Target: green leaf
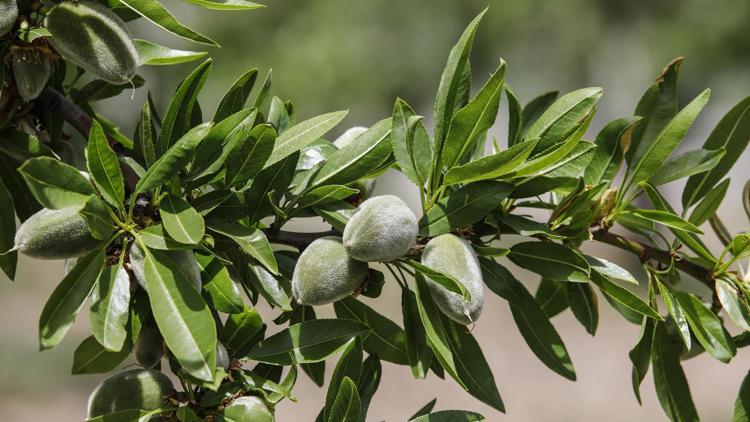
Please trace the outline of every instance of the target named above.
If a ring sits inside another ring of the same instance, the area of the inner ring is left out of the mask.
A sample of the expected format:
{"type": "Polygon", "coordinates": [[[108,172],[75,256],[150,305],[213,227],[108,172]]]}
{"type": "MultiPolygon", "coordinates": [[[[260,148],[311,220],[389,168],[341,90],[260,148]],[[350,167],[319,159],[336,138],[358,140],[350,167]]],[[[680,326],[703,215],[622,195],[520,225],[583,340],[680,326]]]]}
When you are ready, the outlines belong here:
{"type": "Polygon", "coordinates": [[[652,185],[657,186],[687,177],[696,174],[709,171],[717,165],[725,154],[726,150],[723,148],[715,150],[708,150],[702,149],[689,151],[679,156],[665,162],[653,176],[648,180],[652,185]]]}
{"type": "Polygon", "coordinates": [[[231,313],[242,313],[244,309],[244,304],[237,284],[232,280],[226,267],[217,259],[211,256],[201,255],[195,255],[198,263],[201,268],[201,277],[203,281],[203,285],[204,297],[211,306],[220,312],[231,313]]]}
{"type": "Polygon", "coordinates": [[[181,82],[170,102],[168,109],[161,125],[161,131],[156,145],[158,154],[169,150],[178,139],[187,133],[189,128],[193,127],[192,122],[192,117],[194,110],[199,110],[197,103],[197,98],[210,72],[213,65],[211,59],[208,59],[193,70],[190,75],[181,82]]]}
{"type": "Polygon", "coordinates": [[[185,0],[186,2],[197,5],[206,9],[215,10],[249,10],[266,7],[263,5],[245,0],[185,0]]]}
{"type": "Polygon", "coordinates": [[[714,216],[722,202],[728,190],[730,179],[726,179],[712,188],[708,192],[698,204],[691,213],[688,219],[690,222],[696,226],[700,226],[714,216]]]}
{"type": "Polygon", "coordinates": [[[509,228],[519,235],[530,237],[541,235],[550,239],[562,239],[563,237],[554,233],[546,224],[521,216],[513,214],[508,214],[497,217],[498,223],[509,228]]]}
{"type": "Polygon", "coordinates": [[[423,415],[410,419],[410,422],[477,422],[486,421],[487,419],[479,413],[462,410],[444,410],[433,413],[423,415]]]}
{"type": "Polygon", "coordinates": [[[152,249],[161,250],[178,250],[193,249],[194,245],[180,243],[173,239],[166,233],[162,224],[156,224],[147,227],[144,229],[138,232],[138,236],[145,245],[152,249]]]}
{"type": "Polygon", "coordinates": [[[89,336],[78,346],[74,353],[73,364],[71,373],[75,375],[84,374],[91,374],[106,373],[111,371],[118,367],[127,357],[131,352],[130,347],[124,347],[118,351],[110,351],[106,349],[98,342],[94,336],[89,336]]]}
{"type": "Polygon", "coordinates": [[[699,418],[692,400],[689,386],[679,360],[679,355],[670,337],[665,328],[663,323],[657,323],[653,339],[651,358],[654,381],[658,398],[667,416],[674,422],[697,422],[699,418]]]}
{"type": "Polygon", "coordinates": [[[16,272],[18,254],[16,251],[8,252],[14,247],[15,241],[14,239],[16,231],[16,219],[13,198],[7,188],[4,181],[0,178],[0,203],[4,204],[0,209],[0,267],[9,279],[13,280],[16,272]]]}
{"type": "Polygon", "coordinates": [[[538,303],[547,318],[552,318],[557,315],[566,310],[569,306],[567,295],[566,283],[557,281],[549,280],[543,278],[540,283],[534,296],[535,299],[538,303]]]}
{"type": "Polygon", "coordinates": [[[621,280],[635,285],[639,284],[638,280],[628,271],[616,264],[602,258],[586,255],[585,258],[589,264],[591,269],[606,277],[621,280]]]}
{"type": "Polygon", "coordinates": [[[591,280],[601,289],[602,293],[611,299],[636,312],[645,316],[659,320],[663,320],[663,317],[638,296],[630,291],[612,282],[606,274],[602,273],[594,266],[591,273],[591,280]]]}
{"type": "Polygon", "coordinates": [[[319,319],[293,325],[286,329],[266,339],[253,348],[247,357],[256,361],[279,365],[287,365],[317,362],[323,360],[330,355],[335,353],[350,342],[356,336],[366,336],[369,332],[369,328],[358,322],[349,320],[319,319]]]}
{"type": "Polygon", "coordinates": [[[689,178],[682,195],[682,204],[686,208],[692,205],[705,196],[713,186],[723,178],[745,150],[750,140],[750,97],[747,97],[734,106],[720,121],[709,136],[702,148],[708,150],[716,150],[723,147],[726,151],[720,162],[709,171],[700,174],[694,175],[689,178]]]}
{"type": "Polygon", "coordinates": [[[276,132],[273,127],[267,124],[263,124],[255,127],[251,130],[248,137],[236,148],[233,151],[227,159],[225,182],[227,187],[240,187],[260,172],[273,149],[276,138],[276,132]]]}
{"type": "Polygon", "coordinates": [[[506,63],[501,59],[499,66],[486,83],[469,103],[455,113],[451,120],[444,144],[440,165],[444,166],[448,169],[455,167],[467,154],[470,149],[477,141],[478,137],[492,127],[498,113],[506,67],[506,63]]]}
{"type": "Polygon", "coordinates": [[[452,193],[447,197],[442,199],[429,209],[419,221],[420,234],[431,237],[450,232],[455,229],[479,221],[500,205],[500,201],[508,196],[512,190],[513,186],[507,183],[491,181],[482,181],[463,186],[452,193]]]}
{"type": "Polygon", "coordinates": [[[413,268],[419,273],[429,278],[436,283],[437,283],[449,291],[463,296],[468,302],[470,299],[470,295],[464,284],[451,275],[442,272],[429,267],[417,261],[410,259],[403,259],[404,262],[413,268]]]}
{"type": "Polygon", "coordinates": [[[155,0],[118,0],[118,1],[163,29],[180,37],[199,43],[218,47],[219,45],[211,39],[200,34],[181,24],[165,7],[155,0]]]}
{"type": "Polygon", "coordinates": [[[205,233],[205,224],[203,218],[189,203],[179,196],[168,194],[161,201],[159,205],[159,209],[162,220],[163,227],[171,237],[179,243],[196,245],[203,239],[205,233]]]}
{"type": "Polygon", "coordinates": [[[632,388],[639,404],[642,404],[640,392],[640,386],[648,371],[651,362],[652,344],[654,329],[657,323],[655,319],[647,318],[643,318],[641,326],[641,332],[637,343],[629,353],[629,357],[633,365],[631,373],[632,388]]]}
{"type": "Polygon", "coordinates": [[[597,135],[595,142],[597,146],[593,156],[586,169],[584,177],[586,184],[593,185],[597,185],[602,182],[611,183],[619,170],[626,152],[629,149],[632,133],[641,119],[635,118],[617,119],[607,124],[597,135]]]}
{"type": "Polygon", "coordinates": [[[559,91],[551,91],[538,96],[527,103],[523,108],[521,114],[521,120],[522,126],[519,135],[523,136],[528,130],[539,118],[557,99],[559,95],[559,91]]]}
{"type": "Polygon", "coordinates": [[[536,273],[547,279],[559,281],[579,282],[584,283],[588,281],[590,268],[586,260],[579,254],[573,250],[563,245],[550,242],[523,242],[512,246],[508,258],[520,267],[536,273]]]}
{"type": "Polygon", "coordinates": [[[478,24],[486,12],[486,8],[469,23],[458,41],[451,50],[445,67],[442,74],[434,106],[434,116],[435,122],[434,137],[437,147],[433,158],[435,163],[441,163],[442,147],[448,128],[457,108],[463,105],[459,103],[460,93],[467,88],[464,86],[464,75],[469,67],[469,57],[478,24]]]}
{"type": "Polygon", "coordinates": [[[79,214],[83,217],[92,236],[97,239],[102,240],[107,240],[113,233],[116,227],[116,223],[113,218],[110,208],[104,201],[97,196],[93,195],[89,199],[79,211],[79,214]]]}
{"type": "Polygon", "coordinates": [[[522,108],[519,99],[507,82],[504,85],[504,89],[508,102],[508,148],[512,147],[520,142],[520,132],[522,128],[522,108]]]}
{"type": "Polygon", "coordinates": [[[258,292],[273,306],[277,306],[284,311],[292,311],[292,301],[290,297],[288,283],[286,287],[275,277],[264,268],[257,265],[250,265],[249,272],[249,279],[252,284],[254,289],[258,292]]]}
{"type": "MultiPolygon", "coordinates": [[[[326,365],[325,361],[300,365],[303,370],[313,381],[317,386],[322,387],[325,382],[325,373],[326,365]]],[[[294,309],[289,323],[293,325],[301,322],[315,320],[316,318],[315,312],[313,306],[301,305],[294,309]]]]}
{"type": "Polygon", "coordinates": [[[695,225],[673,213],[665,211],[649,209],[630,209],[623,212],[623,214],[630,214],[636,217],[641,218],[658,223],[671,228],[690,233],[702,234],[703,232],[697,227],[695,225]]]}
{"type": "Polygon", "coordinates": [[[437,401],[437,398],[434,398],[414,413],[409,419],[409,421],[411,421],[417,418],[422,416],[427,415],[433,410],[437,401]]]}
{"type": "Polygon", "coordinates": [[[391,145],[395,159],[404,175],[418,186],[423,186],[427,181],[430,175],[432,159],[432,148],[429,137],[426,133],[421,116],[416,116],[411,107],[404,100],[397,98],[393,111],[391,137],[391,145]]]}
{"type": "Polygon", "coordinates": [[[480,257],[480,262],[485,282],[489,289],[509,302],[513,317],[523,337],[533,352],[547,367],[566,378],[572,380],[576,379],[575,371],[567,350],[561,338],[539,304],[523,285],[504,267],[492,260],[480,257]]]}
{"type": "Polygon", "coordinates": [[[139,180],[134,193],[138,193],[154,189],[167,182],[176,175],[192,160],[194,152],[200,143],[207,134],[211,127],[211,123],[204,123],[192,129],[170,147],[148,170],[145,176],[139,180]]]}
{"type": "Polygon", "coordinates": [[[104,264],[104,249],[92,252],[76,261],[75,265],[55,289],[50,296],[42,311],[39,324],[40,351],[55,347],[63,338],[73,323],[78,313],[94,287],[104,264]]]}
{"type": "Polygon", "coordinates": [[[352,142],[330,155],[312,180],[312,186],[319,186],[327,184],[346,184],[357,180],[367,175],[383,163],[391,153],[390,137],[392,122],[391,117],[378,122],[365,132],[361,134],[352,142]]]}
{"type": "Polygon", "coordinates": [[[733,322],[744,331],[750,331],[750,305],[748,305],[747,300],[744,296],[740,296],[737,289],[732,282],[732,279],[728,277],[718,277],[715,281],[715,290],[722,307],[733,322]]]}
{"type": "Polygon", "coordinates": [[[537,140],[532,140],[519,143],[506,150],[493,155],[487,156],[463,165],[454,167],[449,170],[445,176],[444,183],[448,185],[459,183],[467,183],[481,180],[496,179],[511,173],[523,163],[529,156],[536,146],[537,140]]]}
{"type": "Polygon", "coordinates": [[[428,340],[428,343],[441,367],[451,375],[454,379],[459,380],[452,352],[448,343],[448,336],[438,310],[433,300],[428,286],[422,275],[417,273],[415,277],[416,295],[416,299],[418,307],[418,312],[428,340]]]}
{"type": "Polygon", "coordinates": [[[134,39],[134,43],[138,53],[138,58],[140,66],[147,65],[170,65],[188,62],[207,56],[208,52],[199,52],[174,49],[157,44],[147,40],[139,39],[134,39]]]}
{"type": "Polygon", "coordinates": [[[251,68],[238,78],[231,87],[225,94],[221,100],[214,116],[213,120],[219,122],[242,110],[253,87],[257,78],[258,72],[257,68],[251,68]]]}
{"type": "Polygon", "coordinates": [[[470,394],[484,403],[501,412],[505,411],[503,402],[498,392],[492,372],[486,361],[479,345],[469,331],[463,326],[458,324],[443,316],[443,324],[446,330],[449,345],[452,352],[458,376],[470,394]]]}
{"type": "MultiPolygon", "coordinates": [[[[590,113],[564,141],[553,145],[540,153],[536,154],[532,152],[533,158],[527,161],[513,171],[512,176],[531,176],[543,174],[545,171],[549,171],[554,166],[559,163],[564,162],[565,157],[575,150],[587,130],[590,123],[593,117],[593,113],[590,113]]],[[[524,142],[534,141],[539,138],[534,138],[524,142]]],[[[538,149],[538,141],[534,149],[538,149]]]]}
{"type": "Polygon", "coordinates": [[[223,168],[229,158],[249,137],[258,117],[257,109],[243,109],[219,121],[219,123],[213,126],[199,146],[190,167],[189,179],[194,180],[212,177],[223,168]]]}
{"type": "Polygon", "coordinates": [[[22,175],[29,189],[36,199],[46,208],[57,209],[83,205],[95,191],[88,179],[75,168],[54,158],[48,157],[36,157],[26,161],[18,168],[18,172],[22,175]]]}
{"type": "Polygon", "coordinates": [[[107,139],[99,123],[93,119],[86,149],[86,159],[87,167],[91,175],[93,182],[106,201],[111,205],[119,209],[124,209],[124,200],[125,194],[123,177],[117,157],[115,153],[110,147],[107,139]]]}
{"type": "Polygon", "coordinates": [[[359,190],[342,185],[328,185],[315,188],[300,198],[297,207],[300,209],[316,206],[348,198],[357,193],[359,190]]]}
{"type": "Polygon", "coordinates": [[[423,379],[426,377],[432,362],[433,354],[427,342],[427,338],[425,330],[420,321],[419,311],[415,294],[407,287],[402,287],[402,308],[405,337],[405,343],[408,360],[413,374],[416,379],[423,379]]]}
{"type": "Polygon", "coordinates": [[[524,133],[524,139],[540,139],[534,152],[539,153],[563,141],[572,133],[576,131],[581,122],[585,120],[593,111],[596,104],[603,94],[603,88],[594,87],[580,89],[563,95],[548,107],[544,112],[524,133]]]}
{"type": "Polygon", "coordinates": [[[362,373],[358,386],[358,390],[361,402],[360,422],[365,422],[371,401],[379,386],[382,375],[382,366],[377,356],[370,355],[365,360],[363,364],[362,373]]]}
{"type": "Polygon", "coordinates": [[[750,420],[750,373],[747,374],[743,380],[735,402],[734,407],[732,422],[745,422],[750,420]]]}
{"type": "Polygon", "coordinates": [[[362,371],[363,348],[361,340],[356,336],[343,351],[331,377],[325,399],[324,416],[330,420],[334,404],[346,377],[355,383],[359,383],[362,371]]]}
{"type": "Polygon", "coordinates": [[[260,315],[255,309],[245,306],[242,312],[229,315],[221,332],[221,342],[234,351],[237,358],[244,358],[255,345],[254,341],[257,334],[262,333],[264,326],[260,315]]]}
{"type": "Polygon", "coordinates": [[[661,130],[654,140],[648,147],[638,161],[633,164],[628,170],[629,177],[622,192],[627,192],[631,187],[648,180],[658,172],[661,167],[681,142],[695,119],[707,102],[710,96],[710,89],[707,89],[676,114],[661,130]]]}
{"type": "Polygon", "coordinates": [[[139,122],[136,129],[136,133],[134,137],[134,151],[141,156],[145,164],[146,168],[150,167],[156,160],[154,139],[156,138],[156,133],[153,122],[151,107],[148,101],[146,101],[142,109],[139,122]]]}
{"type": "Polygon", "coordinates": [[[337,318],[354,320],[362,323],[371,329],[371,333],[364,341],[364,347],[368,354],[378,356],[380,359],[402,365],[407,365],[409,361],[406,349],[406,334],[399,326],[360,301],[350,297],[348,297],[334,303],[337,318]]]}
{"type": "Polygon", "coordinates": [[[104,268],[99,275],[98,282],[93,295],[94,299],[90,309],[90,317],[92,332],[97,341],[106,349],[110,351],[119,351],[123,349],[127,335],[127,325],[130,312],[130,277],[124,266],[124,253],[118,263],[104,268]]]}
{"type": "Polygon", "coordinates": [[[164,252],[149,249],[141,243],[144,254],[144,271],[149,299],[155,320],[164,339],[171,352],[188,374],[200,380],[213,382],[216,362],[216,329],[214,320],[209,309],[197,290],[193,287],[183,269],[164,252]]]}
{"type": "Polygon", "coordinates": [[[21,161],[36,157],[45,156],[56,158],[55,152],[51,150],[49,146],[40,140],[36,136],[19,131],[7,129],[2,132],[2,142],[0,142],[0,150],[11,158],[21,161]]]}
{"type": "Polygon", "coordinates": [[[683,310],[680,306],[669,287],[664,284],[658,277],[656,283],[660,294],[671,317],[677,328],[678,333],[683,341],[686,350],[691,350],[692,339],[688,322],[685,314],[683,310]]]}
{"type": "Polygon", "coordinates": [[[273,151],[265,164],[264,169],[269,167],[303,148],[318,139],[338,124],[347,115],[348,111],[339,111],[322,115],[303,121],[288,129],[277,138],[273,151]]]}
{"type": "Polygon", "coordinates": [[[584,327],[589,334],[594,335],[598,325],[599,318],[597,298],[593,289],[589,283],[568,283],[567,286],[568,299],[571,310],[576,318],[584,327]]]}
{"type": "Polygon", "coordinates": [[[353,205],[343,201],[337,201],[315,206],[314,210],[318,215],[335,229],[343,232],[346,224],[353,214],[356,209],[353,205]]]}
{"type": "Polygon", "coordinates": [[[731,337],[724,328],[720,319],[699,300],[695,295],[683,292],[675,292],[674,296],[684,313],[692,332],[703,347],[709,354],[721,362],[728,363],[737,352],[731,337]]]}
{"type": "Polygon", "coordinates": [[[255,259],[274,274],[278,274],[278,265],[270,245],[266,237],[261,230],[250,228],[233,223],[221,221],[215,221],[210,223],[209,228],[210,230],[228,237],[236,243],[248,254],[255,259]]]}
{"type": "Polygon", "coordinates": [[[275,193],[277,199],[280,199],[281,195],[287,192],[289,186],[293,179],[296,165],[299,159],[299,153],[295,153],[270,167],[263,170],[254,178],[251,185],[245,192],[246,214],[251,224],[256,223],[264,217],[275,212],[270,201],[270,194],[275,193]]]}
{"type": "Polygon", "coordinates": [[[328,422],[360,422],[361,402],[356,385],[349,377],[345,377],[342,382],[335,400],[331,408],[328,422]]]}

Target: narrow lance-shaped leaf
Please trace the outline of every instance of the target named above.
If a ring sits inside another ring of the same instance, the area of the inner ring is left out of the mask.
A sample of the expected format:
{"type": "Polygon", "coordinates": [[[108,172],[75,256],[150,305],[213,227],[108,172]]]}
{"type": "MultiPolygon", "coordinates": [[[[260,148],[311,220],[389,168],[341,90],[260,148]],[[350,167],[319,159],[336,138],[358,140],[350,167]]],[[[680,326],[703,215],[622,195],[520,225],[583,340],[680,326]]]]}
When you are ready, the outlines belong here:
{"type": "Polygon", "coordinates": [[[426,212],[419,222],[420,235],[435,236],[449,232],[457,228],[479,221],[500,205],[500,201],[508,196],[514,187],[508,183],[491,181],[480,181],[459,188],[447,197],[442,199],[426,212]]]}
{"type": "Polygon", "coordinates": [[[651,357],[654,381],[658,398],[667,416],[674,422],[697,422],[699,418],[692,399],[689,386],[679,360],[679,356],[663,323],[657,323],[654,334],[651,357]]]}
{"type": "Polygon", "coordinates": [[[127,326],[130,308],[130,277],[124,266],[124,254],[122,254],[117,264],[106,267],[99,275],[97,288],[93,289],[95,299],[90,310],[90,319],[93,333],[98,342],[106,349],[112,351],[119,351],[123,348],[127,335],[127,326]]]}
{"type": "Polygon", "coordinates": [[[427,338],[424,328],[420,322],[419,310],[414,293],[406,287],[402,287],[402,308],[404,329],[406,338],[406,349],[409,363],[415,378],[420,379],[425,378],[432,362],[433,354],[427,343],[427,338]]]}
{"type": "Polygon", "coordinates": [[[345,377],[342,382],[337,395],[331,407],[328,422],[360,422],[361,402],[356,385],[350,377],[345,377]]]}
{"type": "Polygon", "coordinates": [[[14,247],[14,238],[16,231],[16,225],[13,199],[3,180],[0,179],[0,203],[4,204],[0,211],[0,267],[9,279],[13,280],[15,276],[18,255],[17,251],[7,252],[14,247]]]}
{"type": "Polygon", "coordinates": [[[56,209],[82,205],[88,200],[90,195],[95,194],[93,187],[86,177],[75,168],[56,159],[49,157],[40,157],[27,160],[17,171],[23,176],[29,189],[39,203],[48,208],[56,209]]]}
{"type": "Polygon", "coordinates": [[[332,415],[332,408],[345,379],[348,378],[355,383],[359,382],[362,370],[363,348],[361,340],[356,336],[343,351],[335,368],[328,386],[327,394],[325,399],[324,416],[329,419],[332,415]]]}
{"type": "Polygon", "coordinates": [[[734,406],[732,422],[745,422],[750,420],[750,373],[747,374],[743,380],[738,393],[734,406]]]}
{"type": "Polygon", "coordinates": [[[139,122],[136,129],[136,133],[134,137],[134,151],[142,158],[146,168],[150,167],[156,160],[155,151],[155,145],[156,131],[153,125],[153,121],[150,104],[146,101],[142,109],[139,122]]]}
{"type": "Polygon", "coordinates": [[[213,381],[216,362],[216,345],[217,337],[215,323],[210,311],[198,292],[193,286],[182,268],[163,252],[149,249],[142,243],[141,248],[144,252],[144,272],[147,289],[154,317],[166,344],[185,370],[194,377],[206,381],[213,381]]]}
{"type": "Polygon", "coordinates": [[[170,65],[188,62],[207,56],[208,52],[200,52],[174,49],[157,44],[147,40],[139,39],[135,39],[134,43],[138,52],[139,65],[170,65]]]}
{"type": "Polygon", "coordinates": [[[506,64],[502,59],[500,64],[487,82],[470,102],[456,113],[451,120],[443,147],[442,165],[449,169],[455,167],[466,155],[478,137],[485,132],[494,124],[499,108],[499,104],[502,92],[506,64]]]}
{"type": "Polygon", "coordinates": [[[664,163],[657,173],[652,176],[649,181],[652,185],[656,186],[664,184],[696,174],[708,171],[715,167],[720,161],[727,151],[723,148],[715,150],[706,150],[702,149],[689,151],[664,163]]]}
{"type": "Polygon", "coordinates": [[[163,6],[157,0],[120,0],[121,3],[163,29],[181,37],[195,42],[212,46],[218,46],[218,44],[209,38],[198,33],[183,25],[163,6]]]}
{"type": "Polygon", "coordinates": [[[417,116],[408,104],[403,100],[399,98],[394,105],[392,121],[391,144],[394,156],[402,172],[414,183],[418,186],[423,186],[429,177],[432,156],[431,145],[428,137],[425,132],[421,117],[417,116]]]}
{"type": "Polygon", "coordinates": [[[508,258],[516,264],[524,268],[537,273],[550,280],[577,282],[588,282],[590,267],[586,260],[578,253],[563,245],[550,242],[524,242],[512,246],[508,258]]]}
{"type": "Polygon", "coordinates": [[[584,173],[584,179],[587,184],[592,185],[596,185],[602,182],[611,183],[619,170],[625,155],[630,146],[631,137],[634,129],[640,120],[636,118],[618,119],[607,124],[598,134],[595,142],[598,148],[596,150],[584,173]]]}
{"type": "Polygon", "coordinates": [[[724,177],[744,151],[750,141],[750,97],[747,97],[734,106],[720,121],[704,143],[703,149],[710,150],[715,150],[723,147],[726,151],[720,162],[709,171],[700,174],[694,175],[689,178],[682,195],[682,204],[686,208],[694,204],[708,193],[710,189],[724,177]]]}
{"type": "Polygon", "coordinates": [[[74,353],[73,362],[71,373],[75,375],[82,374],[106,373],[112,371],[126,359],[131,351],[127,345],[120,350],[115,352],[105,349],[97,340],[94,336],[89,336],[78,346],[74,353]]]}
{"type": "Polygon", "coordinates": [[[318,116],[301,122],[285,131],[277,139],[273,151],[263,167],[265,169],[278,162],[290,155],[300,150],[322,136],[338,124],[347,115],[347,111],[339,111],[318,116]]]}
{"type": "Polygon", "coordinates": [[[674,296],[685,315],[692,332],[703,347],[710,355],[724,363],[728,363],[736,353],[735,347],[730,335],[726,332],[720,319],[699,300],[695,295],[683,292],[675,292],[674,296]]]}
{"type": "Polygon", "coordinates": [[[39,323],[40,350],[45,350],[55,347],[63,338],[76,318],[86,299],[92,291],[104,263],[104,249],[92,252],[77,260],[76,264],[55,289],[50,296],[42,312],[39,323]]]}
{"type": "Polygon", "coordinates": [[[274,274],[278,274],[278,265],[269,243],[265,235],[261,230],[248,228],[234,223],[215,221],[209,226],[210,230],[228,237],[238,244],[242,249],[259,262],[266,268],[274,274]]]}
{"type": "Polygon", "coordinates": [[[569,305],[574,315],[583,326],[589,334],[594,335],[598,326],[599,315],[598,310],[598,303],[596,295],[591,287],[590,283],[567,283],[569,305]]]}
{"type": "Polygon", "coordinates": [[[115,153],[110,147],[107,139],[99,123],[93,119],[86,149],[86,162],[93,181],[105,200],[111,205],[122,210],[124,206],[124,198],[125,194],[123,177],[117,157],[115,153]]]}
{"type": "Polygon", "coordinates": [[[268,123],[254,127],[250,132],[248,138],[232,151],[227,160],[225,182],[228,187],[240,187],[257,174],[263,167],[266,161],[272,152],[276,138],[276,132],[268,123]]]}
{"type": "Polygon", "coordinates": [[[179,196],[169,194],[161,200],[159,208],[163,226],[171,237],[178,242],[185,244],[196,244],[200,242],[205,234],[205,224],[203,218],[189,203],[179,196]]]}
{"type": "Polygon", "coordinates": [[[404,365],[409,363],[406,347],[406,334],[400,327],[365,304],[358,300],[349,297],[334,303],[334,307],[337,317],[344,319],[352,319],[363,323],[372,330],[370,334],[364,341],[364,347],[368,354],[377,355],[380,359],[398,364],[404,365]]]}
{"type": "Polygon", "coordinates": [[[447,172],[444,181],[445,185],[450,185],[458,183],[468,183],[474,181],[500,178],[513,172],[517,168],[527,159],[536,146],[537,140],[532,140],[523,142],[517,144],[508,149],[492,155],[484,157],[461,166],[454,167],[447,172]]]}
{"type": "Polygon", "coordinates": [[[238,78],[231,87],[225,94],[221,100],[214,116],[214,121],[218,122],[223,120],[235,113],[240,111],[244,106],[257,78],[258,72],[257,68],[251,68],[238,78]]]}
{"type": "Polygon", "coordinates": [[[639,297],[630,291],[612,282],[608,277],[596,270],[592,268],[591,276],[591,280],[600,288],[602,292],[611,299],[634,311],[647,317],[656,319],[663,320],[660,314],[639,297]]]}

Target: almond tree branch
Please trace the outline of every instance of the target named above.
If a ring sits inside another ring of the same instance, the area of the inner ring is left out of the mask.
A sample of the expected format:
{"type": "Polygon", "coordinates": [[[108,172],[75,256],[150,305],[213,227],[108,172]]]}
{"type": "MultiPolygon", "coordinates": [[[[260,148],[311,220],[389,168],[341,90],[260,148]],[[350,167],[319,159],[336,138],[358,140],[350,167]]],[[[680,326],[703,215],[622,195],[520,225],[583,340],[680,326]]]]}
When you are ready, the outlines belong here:
{"type": "MultiPolygon", "coordinates": [[[[92,118],[86,112],[71,101],[64,95],[52,87],[47,86],[38,97],[36,101],[40,106],[49,111],[57,114],[85,138],[87,138],[92,124],[92,118]]],[[[132,169],[124,163],[120,162],[120,166],[124,177],[126,190],[132,192],[138,181],[138,177],[132,169]]],[[[124,148],[119,142],[108,136],[109,146],[120,156],[124,154],[124,148]]]]}

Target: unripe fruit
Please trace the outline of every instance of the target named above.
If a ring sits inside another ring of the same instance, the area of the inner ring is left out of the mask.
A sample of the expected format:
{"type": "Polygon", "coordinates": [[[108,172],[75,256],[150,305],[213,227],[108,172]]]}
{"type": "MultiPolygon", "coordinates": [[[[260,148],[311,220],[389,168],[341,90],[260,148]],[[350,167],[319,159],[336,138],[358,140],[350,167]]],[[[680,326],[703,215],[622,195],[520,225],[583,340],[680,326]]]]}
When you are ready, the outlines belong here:
{"type": "Polygon", "coordinates": [[[225,346],[221,343],[217,342],[216,349],[216,364],[217,368],[222,368],[228,370],[230,362],[227,350],[225,346]]]}
{"type": "Polygon", "coordinates": [[[369,130],[365,127],[352,127],[346,131],[333,142],[336,147],[340,149],[348,145],[361,134],[369,130]]]}
{"type": "Polygon", "coordinates": [[[347,253],[354,259],[367,262],[380,261],[390,261],[398,258],[406,254],[414,243],[418,232],[418,223],[414,214],[400,198],[390,195],[384,195],[368,199],[359,206],[345,227],[343,235],[343,240],[347,253]]]}
{"type": "Polygon", "coordinates": [[[300,304],[311,305],[322,305],[334,302],[352,294],[365,280],[368,270],[367,264],[353,259],[349,257],[339,237],[324,237],[316,240],[308,246],[300,256],[294,269],[292,284],[293,295],[300,304]]]}
{"type": "Polygon", "coordinates": [[[88,417],[91,418],[119,411],[130,409],[139,409],[149,411],[165,406],[164,398],[173,391],[173,386],[168,377],[159,371],[140,369],[136,369],[118,373],[108,378],[98,385],[89,398],[88,407],[88,417]]]}
{"type": "Polygon", "coordinates": [[[40,259],[62,259],[79,257],[101,246],[103,242],[96,239],[92,236],[85,221],[78,212],[77,206],[55,210],[49,209],[43,209],[34,214],[21,225],[15,236],[15,249],[28,256],[40,259]]]}
{"type": "Polygon", "coordinates": [[[152,368],[159,363],[163,356],[163,340],[156,324],[153,320],[148,320],[143,323],[135,345],[134,352],[135,358],[137,362],[146,368],[152,368]]]}
{"type": "Polygon", "coordinates": [[[244,396],[238,398],[233,401],[224,409],[223,414],[229,420],[246,422],[274,422],[274,417],[273,412],[261,398],[254,396],[244,396]]]}
{"type": "MultiPolygon", "coordinates": [[[[177,267],[181,269],[183,274],[190,282],[196,290],[200,292],[202,288],[201,271],[199,266],[192,251],[183,250],[179,251],[160,251],[168,256],[174,263],[177,267]]],[[[147,291],[147,287],[144,266],[144,253],[137,242],[132,245],[130,252],[130,265],[136,280],[143,289],[147,291]]]]}
{"type": "Polygon", "coordinates": [[[36,54],[32,52],[22,52],[13,56],[12,67],[17,90],[24,101],[29,102],[37,98],[46,85],[51,73],[51,66],[49,61],[46,56],[36,54]]]}
{"type": "Polygon", "coordinates": [[[116,14],[106,7],[94,1],[83,0],[79,1],[65,1],[52,8],[46,17],[45,25],[51,34],[49,42],[64,58],[76,64],[97,77],[113,84],[123,84],[132,79],[136,71],[138,59],[137,51],[126,25],[116,14]]]}
{"type": "Polygon", "coordinates": [[[427,277],[426,278],[433,299],[441,311],[451,319],[462,324],[468,324],[477,320],[482,310],[484,298],[484,283],[478,258],[470,244],[463,239],[451,234],[445,234],[434,238],[427,243],[422,255],[421,262],[427,266],[451,276],[463,284],[471,296],[471,300],[467,302],[462,295],[450,291],[427,277]]]}
{"type": "Polygon", "coordinates": [[[10,31],[15,23],[18,17],[18,8],[16,0],[0,0],[0,36],[4,35],[10,31]]]}

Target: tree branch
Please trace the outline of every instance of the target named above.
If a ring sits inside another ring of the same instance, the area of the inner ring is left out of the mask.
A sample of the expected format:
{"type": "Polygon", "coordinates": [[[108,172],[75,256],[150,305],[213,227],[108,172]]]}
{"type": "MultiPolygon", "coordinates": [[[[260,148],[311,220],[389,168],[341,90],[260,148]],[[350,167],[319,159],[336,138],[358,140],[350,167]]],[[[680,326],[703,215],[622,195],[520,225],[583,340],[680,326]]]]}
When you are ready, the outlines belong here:
{"type": "Polygon", "coordinates": [[[597,230],[592,233],[594,240],[611,245],[638,255],[642,261],[652,259],[668,265],[673,261],[677,269],[697,279],[711,289],[714,290],[714,278],[712,272],[708,269],[692,262],[680,258],[667,251],[662,250],[622,236],[603,230],[597,230]]]}
{"type": "Polygon", "coordinates": [[[272,229],[264,229],[263,231],[270,242],[292,246],[300,250],[304,249],[317,239],[322,237],[331,236],[341,236],[340,232],[333,230],[322,232],[309,232],[311,233],[294,232],[272,229]]]}
{"type": "MultiPolygon", "coordinates": [[[[51,112],[57,114],[79,133],[85,138],[88,138],[92,123],[92,117],[57,90],[47,85],[36,100],[39,105],[51,112]]],[[[124,163],[120,162],[120,166],[124,177],[126,190],[132,192],[138,181],[138,177],[132,169],[124,163]]],[[[122,156],[124,148],[121,144],[112,138],[107,136],[110,147],[116,152],[118,156],[122,156]]]]}

